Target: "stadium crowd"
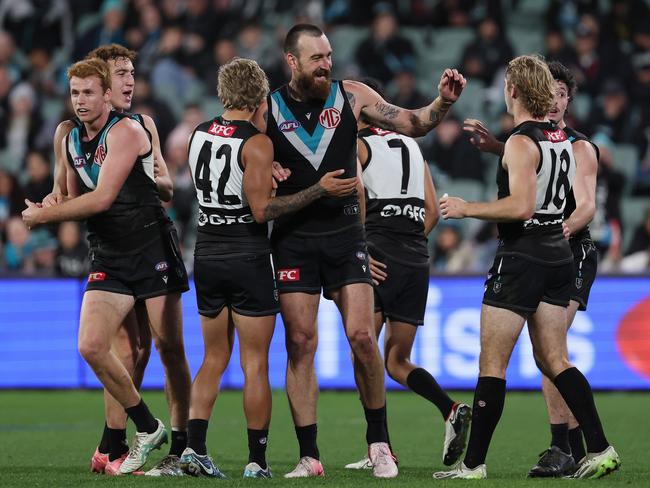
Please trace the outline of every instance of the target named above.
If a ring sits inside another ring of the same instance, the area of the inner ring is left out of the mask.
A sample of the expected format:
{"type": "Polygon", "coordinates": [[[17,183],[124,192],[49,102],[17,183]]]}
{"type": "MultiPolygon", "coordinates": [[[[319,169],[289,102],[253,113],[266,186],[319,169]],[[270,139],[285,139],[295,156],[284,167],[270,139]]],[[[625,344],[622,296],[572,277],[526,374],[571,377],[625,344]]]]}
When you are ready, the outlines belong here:
{"type": "MultiPolygon", "coordinates": [[[[279,0],[0,0],[0,273],[4,275],[83,276],[87,271],[87,248],[82,225],[73,222],[29,231],[20,218],[25,198],[38,202],[53,189],[53,160],[52,139],[57,123],[71,116],[65,68],[101,44],[117,42],[138,51],[136,92],[132,112],[148,114],[155,120],[175,190],[168,211],[178,227],[190,271],[197,213],[195,191],[187,162],[186,143],[195,126],[221,109],[215,96],[217,68],[237,56],[256,59],[267,73],[272,89],[286,83],[288,76],[280,45],[288,27],[301,20],[324,26],[335,50],[334,76],[350,78],[373,77],[384,83],[393,102],[408,109],[422,106],[433,98],[440,66],[453,65],[468,77],[468,87],[458,103],[437,129],[419,141],[440,195],[447,191],[473,200],[496,195],[495,174],[496,160],[479,152],[462,128],[465,117],[480,118],[503,141],[513,125],[502,101],[504,67],[514,55],[537,51],[570,67],[579,84],[579,93],[570,105],[569,125],[587,134],[600,147],[597,210],[590,230],[600,251],[602,271],[639,273],[650,270],[650,8],[644,0],[600,2],[596,0],[487,0],[391,1],[313,0],[302,2],[279,0]]],[[[431,268],[434,273],[484,272],[496,247],[496,227],[476,221],[469,224],[441,223],[430,236],[431,268]]]]}

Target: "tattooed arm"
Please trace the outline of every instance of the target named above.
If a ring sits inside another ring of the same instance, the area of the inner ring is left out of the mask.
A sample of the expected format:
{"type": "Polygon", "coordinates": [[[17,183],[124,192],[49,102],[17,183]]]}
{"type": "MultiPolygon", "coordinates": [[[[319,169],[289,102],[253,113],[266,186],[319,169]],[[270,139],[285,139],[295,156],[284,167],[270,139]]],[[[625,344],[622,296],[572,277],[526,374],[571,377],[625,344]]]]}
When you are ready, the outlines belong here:
{"type": "Polygon", "coordinates": [[[439,96],[428,106],[415,110],[408,110],[391,104],[382,99],[374,90],[362,83],[348,80],[344,81],[344,87],[357,118],[361,112],[372,121],[373,125],[389,130],[393,130],[414,137],[423,136],[438,125],[451,106],[459,97],[466,83],[465,78],[455,70],[446,69],[441,78],[438,86],[439,96]]]}
{"type": "Polygon", "coordinates": [[[244,166],[243,187],[246,198],[249,203],[255,222],[262,223],[274,219],[284,214],[295,212],[324,196],[339,197],[351,194],[356,190],[357,177],[343,179],[339,178],[345,170],[338,170],[327,173],[321,178],[319,182],[297,193],[278,197],[272,197],[272,177],[273,147],[270,139],[265,134],[259,134],[246,141],[242,153],[242,162],[244,166]]]}

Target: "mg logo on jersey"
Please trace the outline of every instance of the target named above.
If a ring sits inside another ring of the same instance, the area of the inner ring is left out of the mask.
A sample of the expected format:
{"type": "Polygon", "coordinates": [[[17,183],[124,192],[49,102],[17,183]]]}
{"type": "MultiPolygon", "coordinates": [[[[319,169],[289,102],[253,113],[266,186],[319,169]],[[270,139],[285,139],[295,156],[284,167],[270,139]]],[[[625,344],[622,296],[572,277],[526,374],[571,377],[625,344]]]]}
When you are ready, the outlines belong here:
{"type": "Polygon", "coordinates": [[[89,274],[88,278],[88,282],[103,281],[106,279],[106,273],[102,272],[94,272],[89,274]]]}
{"type": "Polygon", "coordinates": [[[561,142],[567,140],[566,134],[560,129],[559,129],[555,131],[547,131],[545,130],[543,131],[547,139],[548,140],[552,142],[561,142]]]}
{"type": "Polygon", "coordinates": [[[278,281],[284,282],[295,281],[300,281],[300,268],[295,268],[293,269],[281,269],[277,271],[278,281]]]}
{"type": "Polygon", "coordinates": [[[341,119],[341,115],[339,110],[335,108],[331,107],[323,110],[319,117],[319,121],[321,125],[327,129],[331,129],[337,127],[341,119]]]}
{"type": "Polygon", "coordinates": [[[212,124],[208,130],[208,133],[218,136],[225,137],[230,137],[233,135],[237,128],[236,126],[227,126],[221,125],[216,122],[212,122],[212,124]]]}
{"type": "Polygon", "coordinates": [[[287,120],[289,121],[282,122],[279,126],[280,131],[285,132],[292,132],[296,130],[300,127],[300,123],[298,121],[292,120],[287,120]]]}
{"type": "Polygon", "coordinates": [[[94,159],[94,163],[98,165],[98,166],[102,166],[106,156],[106,150],[104,146],[103,145],[99,145],[96,150],[95,153],[94,159]]]}

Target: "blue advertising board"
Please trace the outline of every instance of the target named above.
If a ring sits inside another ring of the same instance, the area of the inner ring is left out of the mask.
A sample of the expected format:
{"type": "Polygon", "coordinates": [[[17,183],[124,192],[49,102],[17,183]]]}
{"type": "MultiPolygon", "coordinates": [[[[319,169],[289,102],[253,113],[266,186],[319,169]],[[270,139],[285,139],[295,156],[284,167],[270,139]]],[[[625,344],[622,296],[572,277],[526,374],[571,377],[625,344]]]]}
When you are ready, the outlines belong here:
{"type": "MultiPolygon", "coordinates": [[[[74,280],[0,279],[0,388],[83,388],[100,386],[94,374],[77,353],[77,336],[78,318],[84,284],[74,280]]],[[[650,277],[599,277],[593,285],[588,312],[578,312],[569,336],[570,359],[584,372],[595,389],[650,389],[650,277]]],[[[418,331],[411,360],[428,370],[447,388],[474,389],[478,371],[480,309],[484,278],[476,277],[431,278],[425,324],[418,331]]],[[[337,309],[332,302],[322,299],[318,318],[319,340],[316,367],[321,388],[355,388],[349,350],[337,309]]],[[[507,378],[509,388],[538,389],[541,377],[533,359],[528,334],[524,331],[512,356],[507,378]]],[[[193,376],[201,364],[203,347],[193,287],[184,297],[184,333],[187,354],[193,376]]],[[[270,378],[273,388],[283,388],[286,363],[283,323],[278,316],[270,353],[270,378]]],[[[240,388],[244,382],[236,343],[230,365],[222,381],[223,388],[240,388]]],[[[153,350],[144,382],[146,388],[163,388],[164,376],[157,354],[153,350]]],[[[400,387],[391,380],[387,380],[387,387],[400,387]]]]}

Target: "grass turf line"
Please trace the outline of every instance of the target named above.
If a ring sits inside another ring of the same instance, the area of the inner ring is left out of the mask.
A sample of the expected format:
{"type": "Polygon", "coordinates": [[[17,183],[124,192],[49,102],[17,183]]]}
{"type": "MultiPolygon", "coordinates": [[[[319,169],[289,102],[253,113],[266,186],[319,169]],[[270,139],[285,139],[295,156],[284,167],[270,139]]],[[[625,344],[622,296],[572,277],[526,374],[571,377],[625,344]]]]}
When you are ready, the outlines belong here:
{"type": "MultiPolygon", "coordinates": [[[[326,479],[286,480],[281,477],[297,463],[298,449],[286,399],[282,391],[273,392],[274,407],[267,457],[274,474],[273,480],[242,480],[241,475],[247,460],[247,443],[241,392],[224,392],[218,399],[208,433],[208,448],[218,465],[228,476],[229,480],[212,480],[187,477],[182,479],[147,479],[133,476],[114,478],[89,473],[88,463],[100,436],[103,423],[102,394],[98,391],[0,391],[0,486],[4,488],[23,487],[58,487],[207,486],[216,483],[231,486],[249,486],[253,483],[293,486],[363,487],[389,483],[394,486],[477,486],[477,482],[460,480],[437,481],[432,479],[432,471],[443,469],[441,458],[443,422],[435,407],[409,391],[388,393],[389,428],[392,442],[400,461],[400,476],[394,480],[375,480],[368,471],[352,471],[343,469],[344,464],[359,460],[365,453],[365,423],[356,392],[323,392],[319,401],[319,449],[327,475],[326,479]]],[[[525,475],[546,447],[550,437],[544,404],[540,393],[510,393],[488,457],[488,480],[478,482],[483,486],[506,488],[524,486],[542,487],[577,482],[572,480],[526,480],[525,475]]],[[[650,411],[650,393],[601,393],[596,400],[608,438],[622,457],[622,469],[606,478],[606,485],[649,486],[650,474],[646,457],[650,427],[646,412],[650,411]]],[[[148,391],[143,396],[153,411],[168,425],[168,415],[163,393],[148,391]]],[[[151,455],[148,467],[167,453],[168,445],[151,455]]],[[[453,397],[471,404],[472,393],[462,392],[453,397]]],[[[129,438],[134,434],[130,425],[129,438]]]]}

